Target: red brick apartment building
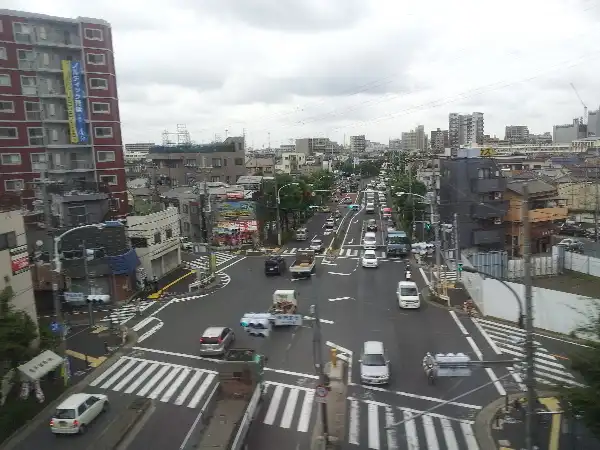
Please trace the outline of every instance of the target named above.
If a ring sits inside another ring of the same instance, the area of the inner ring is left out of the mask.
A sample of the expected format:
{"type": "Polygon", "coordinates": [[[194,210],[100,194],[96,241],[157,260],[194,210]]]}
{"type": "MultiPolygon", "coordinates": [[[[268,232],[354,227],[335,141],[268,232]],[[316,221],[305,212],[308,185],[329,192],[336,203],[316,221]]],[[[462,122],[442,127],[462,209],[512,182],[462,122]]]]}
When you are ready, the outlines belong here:
{"type": "Polygon", "coordinates": [[[111,26],[103,20],[84,18],[69,19],[25,12],[0,9],[0,195],[20,194],[25,205],[31,202],[29,183],[39,181],[47,172],[47,178],[77,191],[78,183],[106,188],[110,191],[110,208],[115,216],[124,215],[127,210],[126,185],[111,26]]]}

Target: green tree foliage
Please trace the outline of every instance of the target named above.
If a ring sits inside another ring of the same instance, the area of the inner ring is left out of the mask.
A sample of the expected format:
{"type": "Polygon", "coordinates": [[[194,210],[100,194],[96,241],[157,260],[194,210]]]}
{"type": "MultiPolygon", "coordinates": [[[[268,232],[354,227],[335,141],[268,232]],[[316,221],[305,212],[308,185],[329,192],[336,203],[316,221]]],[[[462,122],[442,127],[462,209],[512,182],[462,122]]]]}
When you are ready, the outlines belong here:
{"type": "MultiPolygon", "coordinates": [[[[582,347],[572,354],[570,356],[571,365],[573,370],[581,374],[585,387],[580,387],[566,388],[563,390],[564,404],[569,408],[572,415],[580,416],[582,421],[590,431],[600,438],[600,342],[589,342],[589,347],[582,347]]],[[[580,328],[580,333],[600,339],[600,303],[598,303],[596,311],[589,320],[588,324],[580,328]]]]}
{"type": "Polygon", "coordinates": [[[37,328],[34,322],[26,312],[15,309],[11,302],[13,295],[13,289],[9,286],[4,289],[0,294],[0,361],[5,362],[9,369],[15,368],[23,362],[31,358],[32,354],[31,344],[37,337],[37,328]]]}
{"type": "Polygon", "coordinates": [[[352,159],[349,159],[344,161],[336,163],[334,166],[335,170],[338,170],[342,172],[347,175],[354,174],[359,175],[363,177],[368,178],[377,176],[380,170],[383,160],[371,160],[363,161],[358,164],[354,166],[352,159]]]}
{"type": "Polygon", "coordinates": [[[423,212],[428,210],[428,206],[420,196],[425,196],[427,189],[425,185],[414,177],[410,178],[406,172],[391,179],[389,184],[391,193],[394,199],[395,205],[399,212],[400,217],[406,227],[410,227],[414,220],[422,220],[423,212]],[[407,193],[411,192],[419,195],[407,195],[397,196],[398,191],[407,193]],[[413,209],[415,214],[413,218],[413,209]]]}

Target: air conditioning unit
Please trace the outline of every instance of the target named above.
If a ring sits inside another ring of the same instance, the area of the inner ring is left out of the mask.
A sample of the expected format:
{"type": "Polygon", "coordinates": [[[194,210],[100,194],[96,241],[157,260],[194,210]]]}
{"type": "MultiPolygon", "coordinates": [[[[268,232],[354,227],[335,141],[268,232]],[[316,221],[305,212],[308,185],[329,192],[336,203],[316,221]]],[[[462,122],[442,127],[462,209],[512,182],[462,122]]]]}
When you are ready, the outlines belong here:
{"type": "Polygon", "coordinates": [[[502,224],[502,219],[498,217],[496,218],[494,218],[494,224],[498,225],[502,224]]]}

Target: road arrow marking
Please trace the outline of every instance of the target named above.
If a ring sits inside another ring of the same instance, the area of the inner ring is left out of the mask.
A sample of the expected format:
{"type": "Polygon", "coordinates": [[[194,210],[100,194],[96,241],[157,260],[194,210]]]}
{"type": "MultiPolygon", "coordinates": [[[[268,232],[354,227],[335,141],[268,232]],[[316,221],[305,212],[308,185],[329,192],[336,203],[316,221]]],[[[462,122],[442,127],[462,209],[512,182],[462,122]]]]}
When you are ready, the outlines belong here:
{"type": "Polygon", "coordinates": [[[352,297],[338,297],[340,298],[335,298],[327,299],[331,302],[340,301],[345,300],[352,299],[352,297]]]}

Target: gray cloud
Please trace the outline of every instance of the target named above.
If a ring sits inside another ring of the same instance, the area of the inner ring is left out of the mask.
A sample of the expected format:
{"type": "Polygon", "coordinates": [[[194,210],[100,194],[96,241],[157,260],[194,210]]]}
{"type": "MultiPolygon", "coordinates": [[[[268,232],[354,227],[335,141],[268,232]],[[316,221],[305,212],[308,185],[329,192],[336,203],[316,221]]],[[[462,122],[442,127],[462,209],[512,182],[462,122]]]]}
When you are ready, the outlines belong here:
{"type": "Polygon", "coordinates": [[[327,31],[350,28],[365,17],[370,6],[364,0],[217,0],[179,0],[181,2],[203,14],[209,13],[221,18],[225,18],[242,22],[252,27],[275,30],[302,32],[321,31],[327,31]]]}

